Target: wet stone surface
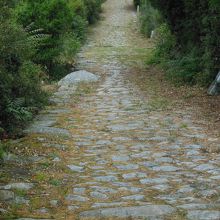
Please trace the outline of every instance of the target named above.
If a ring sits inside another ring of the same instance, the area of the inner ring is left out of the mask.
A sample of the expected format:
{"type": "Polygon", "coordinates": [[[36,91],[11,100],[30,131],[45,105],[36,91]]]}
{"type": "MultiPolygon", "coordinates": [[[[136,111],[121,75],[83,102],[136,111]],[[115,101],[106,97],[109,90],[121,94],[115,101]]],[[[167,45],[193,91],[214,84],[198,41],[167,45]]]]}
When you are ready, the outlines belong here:
{"type": "MultiPolygon", "coordinates": [[[[21,174],[24,169],[18,166],[23,162],[17,157],[8,157],[8,163],[16,168],[10,182],[8,176],[8,169],[4,173],[7,181],[0,185],[0,209],[4,210],[17,201],[23,204],[19,216],[30,217],[37,219],[50,219],[50,215],[56,219],[111,218],[162,220],[184,219],[195,220],[219,220],[220,188],[220,156],[216,154],[210,154],[201,150],[205,147],[219,142],[208,141],[206,133],[202,127],[191,120],[191,112],[178,111],[154,110],[148,105],[152,101],[150,96],[146,99],[142,98],[137,87],[127,80],[127,72],[133,72],[131,65],[138,65],[139,70],[145,59],[145,55],[151,46],[148,40],[141,38],[137,29],[137,19],[135,11],[130,10],[134,0],[123,1],[109,0],[104,3],[104,17],[94,28],[93,34],[89,37],[88,42],[82,49],[78,56],[78,68],[102,75],[95,91],[86,95],[76,106],[74,98],[61,96],[66,88],[61,89],[56,99],[57,106],[47,111],[47,117],[39,117],[39,121],[28,130],[29,136],[22,139],[21,145],[27,147],[33,144],[43,149],[28,165],[33,167],[25,174],[25,178],[21,174]]],[[[69,93],[74,92],[74,87],[69,93]]],[[[5,170],[0,167],[0,172],[5,170]]],[[[5,211],[11,212],[12,208],[5,211]]]]}

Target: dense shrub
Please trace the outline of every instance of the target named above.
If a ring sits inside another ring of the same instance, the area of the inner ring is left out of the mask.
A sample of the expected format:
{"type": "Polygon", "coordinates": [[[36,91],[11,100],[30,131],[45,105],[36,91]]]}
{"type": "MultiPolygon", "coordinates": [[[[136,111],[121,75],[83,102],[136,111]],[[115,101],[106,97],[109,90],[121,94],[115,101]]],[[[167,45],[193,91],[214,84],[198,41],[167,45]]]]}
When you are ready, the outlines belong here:
{"type": "Polygon", "coordinates": [[[37,0],[39,1],[31,0],[27,0],[21,5],[18,11],[18,21],[25,27],[33,23],[33,29],[39,29],[39,28],[43,29],[43,33],[48,34],[50,37],[45,40],[43,44],[39,48],[35,58],[35,62],[45,67],[51,75],[53,75],[52,71],[57,63],[57,59],[61,52],[62,48],[63,35],[70,30],[73,21],[72,17],[72,13],[69,8],[66,0],[37,0]]]}
{"type": "Polygon", "coordinates": [[[4,133],[13,131],[18,128],[23,126],[25,122],[31,119],[33,113],[39,109],[45,102],[46,98],[45,94],[40,90],[40,80],[41,68],[32,62],[35,52],[36,41],[34,37],[29,35],[25,30],[11,19],[10,13],[10,9],[6,3],[8,2],[5,0],[4,5],[0,10],[4,16],[0,16],[0,88],[0,137],[4,133]]]}
{"type": "Polygon", "coordinates": [[[174,49],[176,45],[176,40],[174,36],[171,32],[167,24],[165,23],[163,23],[156,28],[154,30],[156,34],[155,35],[154,40],[156,44],[153,55],[150,61],[150,62],[157,63],[161,63],[165,64],[166,63],[170,60],[177,56],[177,51],[175,50],[174,49]]]}
{"type": "Polygon", "coordinates": [[[35,62],[45,67],[51,78],[55,78],[56,79],[61,77],[67,73],[67,68],[70,61],[78,50],[80,44],[85,40],[88,23],[94,23],[99,18],[99,14],[101,10],[101,6],[102,0],[37,0],[39,1],[31,0],[24,0],[17,10],[17,20],[25,27],[32,23],[34,29],[43,29],[43,33],[50,35],[50,36],[39,49],[35,58],[35,62]],[[67,45],[72,47],[68,49],[67,45]],[[65,60],[67,61],[67,65],[65,64],[65,60]]]}
{"type": "Polygon", "coordinates": [[[150,0],[142,0],[141,3],[141,14],[140,18],[141,28],[141,32],[149,37],[150,37],[151,33],[151,31],[156,29],[162,22],[162,18],[158,10],[152,7],[152,6],[149,1],[150,0]]]}
{"type": "MultiPolygon", "coordinates": [[[[220,25],[219,21],[220,17],[220,2],[215,0],[186,0],[182,1],[176,0],[149,0],[152,6],[158,9],[163,17],[163,18],[175,39],[175,45],[172,50],[170,50],[169,58],[167,61],[168,73],[171,67],[175,69],[172,74],[172,79],[176,77],[175,81],[193,84],[198,83],[205,85],[211,81],[219,70],[220,46],[220,25]]],[[[162,44],[166,47],[168,45],[162,44]]],[[[163,41],[167,41],[164,38],[163,41]]],[[[157,58],[161,60],[161,57],[157,58]]]]}
{"type": "Polygon", "coordinates": [[[95,22],[96,22],[99,17],[99,15],[101,11],[101,5],[103,1],[104,0],[84,0],[85,6],[86,7],[86,11],[87,21],[91,24],[95,22]]]}

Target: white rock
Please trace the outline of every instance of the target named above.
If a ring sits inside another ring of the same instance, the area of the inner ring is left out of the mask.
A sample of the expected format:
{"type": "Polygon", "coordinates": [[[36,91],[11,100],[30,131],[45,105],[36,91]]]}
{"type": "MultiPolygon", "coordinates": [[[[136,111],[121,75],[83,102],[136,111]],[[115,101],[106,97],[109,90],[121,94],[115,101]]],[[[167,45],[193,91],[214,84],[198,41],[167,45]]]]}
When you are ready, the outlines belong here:
{"type": "Polygon", "coordinates": [[[58,82],[58,85],[63,87],[68,86],[75,85],[81,82],[94,82],[98,81],[100,77],[93,74],[84,70],[80,70],[80,71],[73,72],[69,74],[62,79],[58,82]]]}

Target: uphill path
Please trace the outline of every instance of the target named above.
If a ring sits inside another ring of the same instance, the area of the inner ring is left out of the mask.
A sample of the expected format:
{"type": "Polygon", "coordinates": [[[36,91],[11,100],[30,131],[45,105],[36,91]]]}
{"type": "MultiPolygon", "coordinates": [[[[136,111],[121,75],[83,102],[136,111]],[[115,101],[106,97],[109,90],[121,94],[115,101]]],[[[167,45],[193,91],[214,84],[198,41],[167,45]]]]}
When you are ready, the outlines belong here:
{"type": "Polygon", "coordinates": [[[137,15],[132,5],[133,0],[109,0],[104,3],[102,18],[92,30],[87,43],[78,55],[78,69],[83,69],[101,76],[99,83],[85,84],[80,85],[78,93],[67,100],[58,102],[56,106],[52,106],[40,115],[34,125],[42,129],[34,130],[29,129],[29,134],[25,137],[12,143],[18,151],[24,148],[25,158],[9,156],[1,174],[2,183],[0,187],[1,209],[2,213],[22,219],[125,219],[181,220],[185,219],[196,220],[220,220],[220,155],[205,152],[204,147],[215,138],[208,138],[202,127],[192,121],[190,113],[179,110],[172,112],[163,108],[166,103],[143,96],[138,87],[128,80],[127,73],[131,74],[136,65],[140,71],[145,68],[144,62],[146,55],[152,50],[153,44],[139,34],[138,29],[137,15]]]}

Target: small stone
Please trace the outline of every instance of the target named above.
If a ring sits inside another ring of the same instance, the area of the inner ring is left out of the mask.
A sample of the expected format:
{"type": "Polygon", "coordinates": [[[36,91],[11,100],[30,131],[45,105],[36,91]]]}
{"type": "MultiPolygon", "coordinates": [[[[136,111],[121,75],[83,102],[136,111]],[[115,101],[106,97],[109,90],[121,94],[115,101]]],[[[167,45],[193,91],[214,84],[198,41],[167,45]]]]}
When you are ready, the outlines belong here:
{"type": "Polygon", "coordinates": [[[187,193],[190,193],[194,191],[194,188],[193,188],[189,186],[184,186],[180,188],[177,192],[178,193],[185,193],[183,194],[187,193]]]}
{"type": "Polygon", "coordinates": [[[185,197],[181,199],[184,203],[202,203],[202,200],[200,199],[194,198],[196,197],[192,197],[188,196],[190,197],[185,197]]]}
{"type": "Polygon", "coordinates": [[[164,195],[155,197],[157,199],[164,200],[166,203],[171,204],[176,204],[177,203],[177,199],[175,195],[164,195]]]}
{"type": "Polygon", "coordinates": [[[137,124],[130,125],[116,124],[117,125],[112,125],[108,126],[108,129],[111,129],[113,131],[126,131],[133,130],[139,128],[139,125],[137,124]]]}
{"type": "Polygon", "coordinates": [[[178,170],[180,169],[176,167],[171,165],[163,165],[165,166],[161,166],[153,167],[152,170],[157,171],[169,172],[173,172],[178,170]]]}
{"type": "Polygon", "coordinates": [[[115,137],[111,139],[114,141],[130,141],[131,139],[127,137],[115,137]]]}
{"type": "Polygon", "coordinates": [[[89,211],[87,211],[80,213],[80,217],[83,218],[89,218],[93,217],[98,218],[114,217],[121,218],[129,218],[139,219],[137,218],[155,219],[155,220],[162,216],[169,215],[175,212],[176,210],[170,206],[166,205],[147,205],[145,206],[121,207],[111,208],[107,208],[89,211]]]}
{"type": "Polygon", "coordinates": [[[125,165],[116,165],[114,166],[120,170],[134,170],[139,168],[140,167],[136,164],[129,164],[125,165]]]}
{"type": "Polygon", "coordinates": [[[102,165],[108,164],[107,163],[107,161],[105,160],[99,160],[98,159],[97,164],[102,165]]]}
{"type": "Polygon", "coordinates": [[[132,154],[131,157],[134,158],[144,158],[149,156],[151,154],[147,151],[143,151],[143,152],[135,154],[132,154]]]}
{"type": "Polygon", "coordinates": [[[201,192],[200,193],[200,194],[202,197],[209,198],[216,196],[219,194],[216,190],[205,190],[201,192]]]}
{"type": "Polygon", "coordinates": [[[90,181],[91,182],[87,182],[84,184],[91,185],[98,185],[99,183],[98,182],[90,181]]]}
{"type": "Polygon", "coordinates": [[[161,152],[159,153],[155,153],[151,156],[156,158],[160,157],[158,158],[166,156],[167,154],[168,153],[161,152]]]}
{"type": "Polygon", "coordinates": [[[212,165],[210,164],[202,164],[194,168],[194,170],[201,171],[206,171],[211,170],[216,168],[212,165]]]}
{"type": "Polygon", "coordinates": [[[51,206],[56,207],[58,206],[59,202],[58,200],[51,200],[50,203],[51,206]]]}
{"type": "Polygon", "coordinates": [[[134,173],[130,173],[124,174],[122,175],[124,179],[129,180],[127,179],[141,178],[147,177],[148,176],[144,173],[138,172],[134,173]]]}
{"type": "Polygon", "coordinates": [[[154,167],[158,165],[156,163],[145,161],[147,162],[143,162],[139,163],[141,165],[147,168],[152,169],[150,168],[154,167]]]}
{"type": "Polygon", "coordinates": [[[50,211],[48,209],[43,207],[43,208],[37,210],[37,212],[44,214],[48,213],[50,211]]]}
{"type": "Polygon", "coordinates": [[[209,177],[212,179],[216,180],[220,180],[220,175],[215,176],[209,177]]]}
{"type": "Polygon", "coordinates": [[[95,143],[98,145],[111,145],[113,143],[111,141],[107,140],[99,140],[99,141],[95,143]]]}
{"type": "Polygon", "coordinates": [[[158,142],[167,141],[167,137],[163,137],[158,136],[154,137],[148,139],[151,141],[157,141],[158,142]]]}
{"type": "Polygon", "coordinates": [[[104,207],[102,208],[107,207],[120,207],[127,204],[126,202],[114,202],[112,203],[94,203],[92,206],[92,208],[99,208],[104,207]]]}
{"type": "Polygon", "coordinates": [[[130,159],[129,156],[123,155],[114,155],[113,157],[112,155],[112,160],[115,161],[121,161],[119,162],[128,161],[130,159]]]}
{"type": "Polygon", "coordinates": [[[6,201],[13,200],[15,196],[14,192],[7,190],[0,190],[0,201],[6,201]]]}
{"type": "Polygon", "coordinates": [[[88,201],[89,199],[86,197],[81,196],[77,195],[71,195],[71,194],[65,197],[67,198],[64,198],[68,201],[71,201],[84,202],[88,201]]]}
{"type": "Polygon", "coordinates": [[[92,166],[88,168],[95,170],[100,170],[105,168],[102,166],[92,166]]]}
{"type": "Polygon", "coordinates": [[[103,193],[108,193],[112,194],[113,193],[117,193],[117,190],[115,190],[111,188],[108,187],[94,186],[89,187],[93,190],[103,193]]]}
{"type": "Polygon", "coordinates": [[[220,169],[213,169],[215,170],[210,170],[206,172],[213,175],[219,175],[220,173],[220,169]]]}
{"type": "Polygon", "coordinates": [[[201,149],[203,147],[201,145],[193,144],[191,145],[186,145],[185,148],[194,149],[201,149]]]}
{"type": "Polygon", "coordinates": [[[198,155],[199,154],[198,150],[191,150],[187,152],[186,155],[189,156],[194,155],[198,155]]]}
{"type": "Polygon", "coordinates": [[[28,205],[30,201],[22,197],[17,196],[17,198],[16,196],[14,202],[17,204],[24,204],[28,205]]]}
{"type": "Polygon", "coordinates": [[[99,177],[95,177],[95,180],[102,182],[113,182],[118,180],[118,178],[114,176],[97,176],[99,177]]]}
{"type": "Polygon", "coordinates": [[[11,189],[25,190],[29,190],[29,189],[33,188],[34,184],[32,183],[12,183],[4,186],[0,186],[0,189],[10,190],[11,189]]]}
{"type": "Polygon", "coordinates": [[[108,196],[102,193],[98,192],[92,192],[91,191],[90,196],[97,199],[108,199],[108,196]]]}
{"type": "Polygon", "coordinates": [[[193,203],[188,203],[190,204],[185,204],[177,206],[179,208],[185,209],[188,210],[193,210],[197,209],[196,210],[208,209],[213,206],[211,204],[207,204],[193,203]]]}
{"type": "Polygon", "coordinates": [[[136,150],[144,150],[149,148],[149,146],[147,145],[141,144],[140,144],[130,147],[131,149],[136,150]]]}
{"type": "Polygon", "coordinates": [[[134,187],[120,187],[119,190],[124,191],[129,191],[133,193],[138,193],[142,191],[142,188],[134,187]]]}
{"type": "Polygon", "coordinates": [[[138,194],[137,195],[125,196],[121,198],[124,200],[132,200],[139,201],[144,199],[144,195],[138,194]]]}
{"type": "Polygon", "coordinates": [[[158,184],[160,185],[155,185],[150,188],[152,188],[157,190],[164,191],[168,189],[169,189],[169,185],[165,184],[158,184]]]}
{"type": "Polygon", "coordinates": [[[58,157],[56,157],[51,161],[56,162],[60,162],[62,160],[58,157]]]}
{"type": "Polygon", "coordinates": [[[0,208],[0,212],[1,214],[5,214],[9,212],[8,211],[2,208],[0,208]]]}
{"type": "Polygon", "coordinates": [[[157,158],[154,160],[155,162],[164,163],[172,163],[173,161],[173,159],[168,157],[163,157],[161,158],[157,158]]]}
{"type": "Polygon", "coordinates": [[[115,148],[115,150],[119,151],[123,152],[121,151],[126,151],[126,147],[122,145],[117,145],[115,148]]]}
{"type": "Polygon", "coordinates": [[[72,171],[77,172],[83,172],[84,168],[80,166],[72,165],[67,165],[72,171]]]}
{"type": "Polygon", "coordinates": [[[74,187],[73,192],[77,194],[82,194],[80,195],[84,194],[86,189],[84,188],[75,188],[74,187]]]}
{"type": "Polygon", "coordinates": [[[33,124],[32,126],[25,130],[23,131],[26,133],[30,133],[47,134],[52,135],[57,137],[61,136],[59,137],[66,137],[70,138],[71,136],[71,135],[69,131],[65,129],[53,127],[42,127],[40,124],[40,126],[33,124]]]}
{"type": "Polygon", "coordinates": [[[163,147],[163,149],[176,150],[181,149],[181,146],[177,145],[172,145],[174,146],[169,146],[163,147]]]}
{"type": "Polygon", "coordinates": [[[77,206],[68,206],[68,211],[74,211],[80,208],[77,206]]]}
{"type": "Polygon", "coordinates": [[[189,211],[187,215],[187,218],[190,220],[219,220],[220,218],[220,211],[210,211],[206,210],[208,211],[198,210],[192,210],[194,211],[189,211]]]}
{"type": "Polygon", "coordinates": [[[112,183],[112,185],[120,187],[126,187],[131,186],[131,183],[125,182],[116,182],[112,183]]]}
{"type": "Polygon", "coordinates": [[[165,178],[148,178],[144,179],[141,179],[140,182],[142,184],[157,184],[166,183],[169,181],[165,178]]]}

